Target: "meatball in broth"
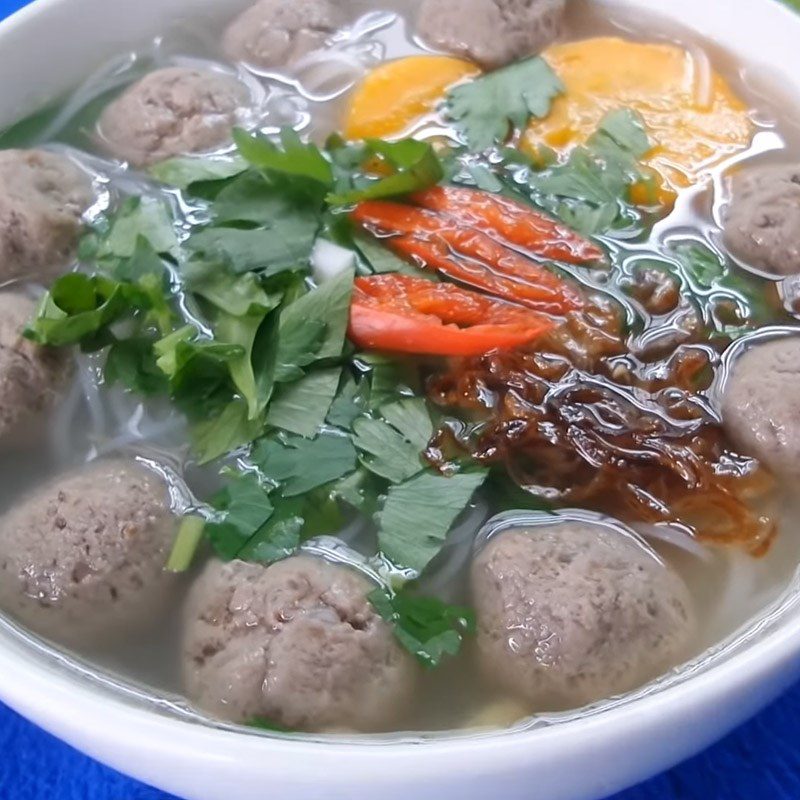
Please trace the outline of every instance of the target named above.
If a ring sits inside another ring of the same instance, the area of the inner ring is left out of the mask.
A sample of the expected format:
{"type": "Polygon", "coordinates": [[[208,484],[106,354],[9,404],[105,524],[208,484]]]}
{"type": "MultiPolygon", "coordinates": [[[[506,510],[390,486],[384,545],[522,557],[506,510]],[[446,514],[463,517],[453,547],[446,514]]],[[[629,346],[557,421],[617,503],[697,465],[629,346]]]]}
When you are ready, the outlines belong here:
{"type": "Polygon", "coordinates": [[[754,456],[777,476],[792,478],[800,477],[800,408],[797,403],[800,396],[800,335],[788,335],[758,344],[747,350],[735,360],[725,383],[721,402],[723,421],[727,432],[744,454],[754,456]]]}
{"type": "Polygon", "coordinates": [[[40,414],[52,408],[63,389],[72,370],[73,362],[69,351],[36,345],[22,336],[25,325],[34,316],[35,302],[21,293],[6,292],[0,294],[0,444],[20,443],[26,440],[30,422],[40,414]]]}
{"type": "Polygon", "coordinates": [[[256,68],[265,69],[290,66],[303,56],[320,47],[328,37],[342,25],[344,16],[339,8],[328,0],[261,0],[245,11],[230,24],[223,37],[223,50],[228,58],[256,68]]]}
{"type": "Polygon", "coordinates": [[[687,588],[680,577],[633,535],[595,522],[565,521],[511,529],[494,536],[477,556],[472,567],[471,588],[478,619],[477,650],[480,667],[487,681],[505,692],[525,699],[535,711],[551,711],[577,707],[632,689],[676,664],[684,654],[695,630],[694,613],[687,588]]]}
{"type": "Polygon", "coordinates": [[[63,270],[74,257],[81,228],[81,217],[93,202],[93,190],[90,178],[67,158],[47,151],[14,149],[0,151],[0,284],[16,279],[48,280],[63,270]]]}
{"type": "Polygon", "coordinates": [[[99,123],[100,137],[111,154],[135,167],[146,167],[174,156],[206,152],[230,143],[232,129],[250,102],[247,87],[233,76],[213,71],[178,67],[170,67],[150,73],[126,91],[104,111],[99,123]]]}
{"type": "Polygon", "coordinates": [[[168,592],[173,579],[164,569],[172,541],[174,526],[166,485],[160,476],[133,460],[101,460],[73,473],[58,477],[25,498],[0,519],[0,602],[3,608],[40,633],[69,644],[89,642],[112,635],[127,636],[136,625],[145,624],[169,601],[168,592]]]}
{"type": "Polygon", "coordinates": [[[238,561],[228,563],[212,562],[194,586],[189,599],[184,646],[185,678],[189,696],[201,707],[228,720],[240,722],[261,719],[292,729],[311,731],[340,730],[369,731],[391,729],[411,701],[418,670],[412,657],[397,643],[390,626],[377,613],[366,597],[375,586],[355,570],[302,554],[267,567],[238,561]]]}
{"type": "Polygon", "coordinates": [[[488,68],[502,67],[514,61],[536,55],[553,42],[560,33],[566,5],[565,0],[528,0],[524,3],[517,0],[423,0],[417,20],[418,35],[428,45],[436,49],[477,62],[488,68]]]}
{"type": "Polygon", "coordinates": [[[775,275],[790,275],[800,273],[800,163],[750,168],[733,178],[731,202],[726,210],[724,232],[725,243],[733,255],[749,265],[775,275]]]}

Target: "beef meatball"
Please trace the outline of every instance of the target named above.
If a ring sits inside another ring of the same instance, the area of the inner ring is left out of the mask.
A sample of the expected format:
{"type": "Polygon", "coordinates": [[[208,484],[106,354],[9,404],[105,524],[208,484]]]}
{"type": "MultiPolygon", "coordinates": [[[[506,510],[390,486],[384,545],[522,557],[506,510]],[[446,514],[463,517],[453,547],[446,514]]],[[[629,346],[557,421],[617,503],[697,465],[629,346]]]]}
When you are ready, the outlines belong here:
{"type": "Polygon", "coordinates": [[[129,636],[130,630],[163,607],[172,578],[163,570],[172,542],[174,523],[164,480],[133,460],[100,460],[75,472],[56,478],[21,501],[0,519],[0,602],[3,608],[38,632],[71,644],[116,634],[129,636]]]}
{"type": "Polygon", "coordinates": [[[379,616],[366,598],[373,585],[355,570],[302,554],[267,567],[238,561],[228,563],[212,562],[193,587],[187,607],[187,625],[184,646],[185,679],[189,696],[201,707],[225,719],[242,722],[259,717],[295,730],[318,731],[337,729],[368,731],[387,729],[399,718],[413,691],[417,669],[411,656],[397,644],[389,624],[379,616]]]}
{"type": "Polygon", "coordinates": [[[775,474],[788,477],[800,477],[800,336],[783,336],[755,346],[747,350],[734,361],[724,386],[721,401],[721,410],[725,429],[742,454],[756,457],[775,474]]]}
{"type": "Polygon", "coordinates": [[[481,670],[496,687],[526,700],[537,712],[578,707],[631,689],[666,670],[680,659],[694,631],[694,615],[687,588],[681,579],[633,536],[595,522],[563,521],[511,529],[494,536],[473,561],[471,588],[478,621],[476,644],[481,670]]]}
{"type": "Polygon", "coordinates": [[[19,293],[6,292],[0,294],[0,439],[6,442],[17,434],[24,423],[53,405],[71,372],[72,361],[68,351],[39,346],[24,338],[22,333],[26,323],[32,319],[35,309],[35,301],[19,293]]]}
{"type": "Polygon", "coordinates": [[[209,151],[227,144],[231,138],[231,132],[249,102],[249,93],[244,84],[234,77],[212,71],[180,67],[172,67],[153,71],[128,89],[103,112],[98,126],[101,137],[111,154],[137,167],[148,166],[174,156],[209,151]]]}
{"type": "Polygon", "coordinates": [[[745,171],[733,178],[731,200],[725,212],[724,229],[725,244],[731,253],[746,264],[775,275],[800,274],[800,163],[757,167],[745,171]]]}
{"type": "Polygon", "coordinates": [[[538,54],[559,36],[564,16],[566,0],[423,0],[417,20],[417,33],[428,46],[477,62],[488,68],[501,67],[517,60],[538,54]]]}
{"type": "Polygon", "coordinates": [[[47,151],[14,149],[0,151],[0,283],[20,278],[46,279],[61,271],[74,257],[81,226],[81,216],[93,202],[93,190],[89,177],[67,158],[47,151]]]}
{"type": "Polygon", "coordinates": [[[226,30],[223,40],[223,50],[228,58],[261,69],[287,66],[312,51],[321,47],[327,37],[343,24],[343,15],[334,3],[327,0],[261,0],[238,16],[226,30]]]}

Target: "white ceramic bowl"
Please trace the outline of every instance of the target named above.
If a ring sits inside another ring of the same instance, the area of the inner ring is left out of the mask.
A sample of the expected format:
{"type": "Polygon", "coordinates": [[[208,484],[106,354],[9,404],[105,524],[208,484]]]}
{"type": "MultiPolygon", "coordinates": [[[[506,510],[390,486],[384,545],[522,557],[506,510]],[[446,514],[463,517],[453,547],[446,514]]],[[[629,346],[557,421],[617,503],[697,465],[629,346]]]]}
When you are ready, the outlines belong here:
{"type": "MultiPolygon", "coordinates": [[[[253,800],[270,796],[290,800],[440,800],[444,797],[478,800],[493,796],[509,800],[595,800],[653,775],[708,745],[777,696],[800,671],[800,591],[796,587],[780,607],[752,627],[745,641],[723,649],[711,662],[694,666],[684,676],[666,678],[656,689],[611,704],[577,718],[542,724],[533,729],[468,738],[455,736],[398,742],[287,739],[214,728],[138,698],[136,693],[105,685],[54,653],[44,653],[6,625],[0,626],[0,696],[12,707],[65,741],[122,772],[181,796],[198,800],[253,800]]],[[[107,58],[152,38],[178,15],[225,13],[228,0],[39,0],[0,25],[0,128],[74,86],[107,58]]],[[[773,0],[630,0],[630,6],[669,14],[753,63],[764,62],[775,74],[775,86],[800,98],[800,17],[773,0]]]]}

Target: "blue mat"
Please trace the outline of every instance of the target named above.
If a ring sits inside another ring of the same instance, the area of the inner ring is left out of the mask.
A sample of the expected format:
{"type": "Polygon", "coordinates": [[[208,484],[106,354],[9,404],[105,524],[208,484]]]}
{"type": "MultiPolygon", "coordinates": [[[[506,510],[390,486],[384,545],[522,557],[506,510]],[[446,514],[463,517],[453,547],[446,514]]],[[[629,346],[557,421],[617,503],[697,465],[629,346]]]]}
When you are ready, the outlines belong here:
{"type": "MultiPolygon", "coordinates": [[[[713,748],[668,773],[617,796],[614,800],[794,800],[800,800],[800,691],[800,685],[766,711],[713,748]]],[[[171,800],[165,794],[130,780],[94,762],[33,726],[0,704],[0,800],[171,800]]],[[[25,4],[16,0],[0,0],[0,19],[25,4]]],[[[232,786],[231,798],[235,798],[235,790],[232,786]]]]}

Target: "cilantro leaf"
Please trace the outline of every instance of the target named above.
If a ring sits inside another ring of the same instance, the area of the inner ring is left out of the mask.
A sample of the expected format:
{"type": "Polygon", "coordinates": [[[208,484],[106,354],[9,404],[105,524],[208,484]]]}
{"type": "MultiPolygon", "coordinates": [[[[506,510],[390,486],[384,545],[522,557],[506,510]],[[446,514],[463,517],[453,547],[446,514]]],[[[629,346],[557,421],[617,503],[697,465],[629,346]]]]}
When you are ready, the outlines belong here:
{"type": "Polygon", "coordinates": [[[378,537],[381,550],[396,564],[413,569],[421,573],[443,546],[449,531],[458,516],[467,506],[476,490],[482,485],[486,476],[486,471],[465,472],[448,477],[430,472],[424,472],[403,483],[390,487],[383,510],[378,514],[379,533],[378,537]]]}
{"type": "Polygon", "coordinates": [[[253,474],[231,474],[229,482],[216,498],[215,507],[221,512],[217,520],[206,524],[206,533],[218,556],[224,560],[233,560],[252,537],[272,516],[273,508],[268,492],[253,474]]]}
{"type": "Polygon", "coordinates": [[[340,379],[341,367],[311,372],[296,382],[282,385],[275,393],[268,410],[266,420],[269,425],[309,438],[313,437],[324,423],[336,392],[340,379]]]}
{"type": "Polygon", "coordinates": [[[165,184],[174,186],[184,190],[188,189],[195,183],[224,180],[237,176],[247,169],[247,162],[239,156],[215,156],[209,157],[187,156],[178,156],[166,160],[152,166],[149,171],[155,179],[165,184]]]}
{"type": "Polygon", "coordinates": [[[458,655],[465,635],[474,634],[476,626],[474,613],[469,609],[449,605],[436,598],[417,596],[404,589],[392,595],[381,587],[368,594],[368,599],[381,617],[393,625],[395,636],[404,648],[418,659],[423,666],[429,669],[438,667],[446,655],[458,655]]]}
{"type": "Polygon", "coordinates": [[[135,336],[123,340],[115,341],[109,349],[104,368],[104,377],[108,385],[119,383],[131,390],[143,395],[154,395],[167,391],[167,378],[157,365],[153,337],[135,336]]]}
{"type": "Polygon", "coordinates": [[[268,228],[246,229],[231,227],[208,227],[192,235],[186,242],[186,248],[210,261],[218,261],[227,265],[236,275],[253,270],[268,277],[285,271],[304,269],[308,264],[318,225],[317,216],[307,211],[298,213],[286,208],[276,214],[272,225],[268,228]]]}
{"type": "MultiPolygon", "coordinates": [[[[217,313],[214,325],[215,341],[239,346],[242,350],[242,354],[229,362],[229,371],[235,387],[248,404],[248,420],[255,420],[264,409],[269,398],[267,394],[262,393],[256,377],[253,361],[253,350],[258,332],[267,315],[263,311],[243,316],[236,316],[222,312],[217,313]]],[[[267,385],[267,392],[271,392],[271,380],[267,385]]]]}
{"type": "Polygon", "coordinates": [[[341,500],[368,516],[373,515],[376,509],[378,497],[384,486],[375,486],[377,480],[367,471],[360,467],[353,472],[338,480],[331,488],[331,496],[341,500]]]}
{"type": "Polygon", "coordinates": [[[224,265],[199,261],[190,261],[185,264],[182,270],[186,281],[186,288],[193,293],[200,296],[221,310],[234,316],[243,316],[268,312],[278,306],[282,298],[282,292],[265,292],[257,275],[250,273],[245,273],[239,276],[232,275],[224,265]]]}
{"type": "Polygon", "coordinates": [[[369,384],[366,379],[354,380],[350,375],[346,375],[332,404],[327,417],[327,423],[347,430],[351,428],[353,422],[364,414],[368,406],[368,398],[369,384]]]}
{"type": "Polygon", "coordinates": [[[650,148],[643,121],[637,113],[623,109],[607,114],[599,128],[587,141],[585,146],[575,148],[566,162],[530,174],[528,182],[537,203],[582,233],[592,234],[604,231],[620,223],[629,224],[636,214],[630,206],[629,200],[630,188],[637,183],[646,183],[653,180],[653,175],[638,161],[650,148]]]}
{"type": "Polygon", "coordinates": [[[165,273],[164,264],[148,239],[140,235],[136,241],[133,253],[128,257],[120,258],[111,263],[111,276],[117,280],[125,282],[137,282],[149,276],[155,276],[162,279],[165,273]]]}
{"type": "Polygon", "coordinates": [[[276,381],[296,380],[302,373],[298,368],[307,366],[318,360],[340,357],[344,346],[354,279],[354,270],[348,270],[306,293],[282,309],[278,330],[278,342],[276,358],[276,381]]]}
{"type": "Polygon", "coordinates": [[[428,143],[411,139],[389,142],[377,139],[367,139],[366,144],[366,155],[378,156],[394,170],[394,174],[371,181],[362,187],[327,195],[326,201],[333,206],[347,205],[370,199],[377,199],[407,194],[427,188],[436,184],[444,177],[443,168],[432,146],[428,143]]]}
{"type": "Polygon", "coordinates": [[[241,345],[222,343],[199,337],[196,329],[192,326],[185,326],[155,343],[154,347],[159,367],[169,378],[169,394],[178,407],[192,420],[201,420],[216,416],[232,400],[234,395],[230,372],[230,364],[242,358],[246,352],[241,345]]]}
{"type": "Polygon", "coordinates": [[[273,141],[258,133],[250,134],[241,129],[235,129],[233,133],[234,140],[241,156],[256,168],[289,176],[305,178],[316,182],[327,188],[333,184],[333,172],[330,164],[314,143],[303,143],[298,134],[291,128],[283,128],[279,134],[280,143],[283,149],[279,148],[273,141]]]}
{"type": "Polygon", "coordinates": [[[383,419],[364,417],[355,421],[353,425],[353,443],[361,453],[361,462],[370,471],[394,483],[400,483],[421,472],[424,466],[421,456],[433,433],[433,428],[424,399],[405,399],[383,407],[380,412],[383,419]]]}
{"type": "Polygon", "coordinates": [[[288,504],[284,502],[277,506],[269,520],[262,525],[239,551],[237,557],[245,561],[266,564],[270,564],[288,557],[295,552],[300,543],[302,530],[304,525],[304,518],[295,512],[294,504],[288,504]]]}
{"type": "Polygon", "coordinates": [[[114,257],[129,257],[133,255],[140,237],[145,239],[156,253],[166,253],[175,254],[178,249],[178,240],[171,211],[162,200],[148,196],[127,198],[116,213],[107,234],[100,242],[97,253],[97,258],[114,257]]]}
{"type": "Polygon", "coordinates": [[[256,439],[263,431],[264,423],[261,419],[250,420],[247,403],[242,398],[235,398],[224,406],[222,410],[209,418],[203,419],[192,428],[193,450],[200,464],[206,464],[256,439]]]}
{"type": "Polygon", "coordinates": [[[374,353],[358,353],[356,362],[367,369],[370,383],[370,403],[372,407],[376,408],[414,393],[413,389],[418,388],[418,376],[415,369],[411,363],[395,356],[391,357],[374,353]]]}
{"type": "Polygon", "coordinates": [[[678,245],[675,249],[675,253],[687,277],[698,287],[702,289],[711,289],[725,282],[731,274],[725,262],[709,248],[700,244],[695,243],[678,245]]]}
{"type": "Polygon", "coordinates": [[[262,439],[255,446],[251,455],[251,460],[267,479],[280,486],[282,497],[298,496],[339,479],[353,472],[356,468],[356,452],[348,436],[330,433],[321,433],[312,440],[296,436],[286,436],[262,439]]]}
{"type": "Polygon", "coordinates": [[[151,292],[134,284],[119,282],[99,275],[89,276],[82,273],[69,273],[57,279],[40,302],[34,318],[25,331],[25,336],[40,344],[59,346],[74,344],[103,333],[111,324],[133,311],[149,311],[153,306],[154,298],[151,292]]]}
{"type": "Polygon", "coordinates": [[[511,128],[523,129],[531,117],[544,118],[549,114],[552,100],[564,90],[563,84],[547,63],[542,58],[536,57],[503,68],[451,89],[447,96],[446,115],[455,122],[470,149],[474,151],[482,151],[507,138],[511,128]]]}

